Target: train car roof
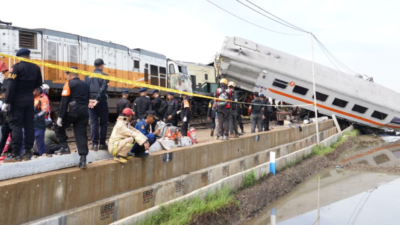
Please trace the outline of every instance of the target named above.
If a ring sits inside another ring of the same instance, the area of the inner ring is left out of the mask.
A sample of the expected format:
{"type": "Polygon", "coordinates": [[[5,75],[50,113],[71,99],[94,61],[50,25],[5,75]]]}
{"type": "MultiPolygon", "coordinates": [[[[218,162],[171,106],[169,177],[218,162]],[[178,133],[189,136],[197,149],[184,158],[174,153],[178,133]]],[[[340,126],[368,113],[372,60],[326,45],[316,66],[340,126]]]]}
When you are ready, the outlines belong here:
{"type": "Polygon", "coordinates": [[[131,49],[137,51],[144,55],[146,55],[152,57],[158,58],[166,60],[168,58],[165,55],[158,53],[146,50],[145,49],[135,48],[136,49],[131,49]]]}
{"type": "Polygon", "coordinates": [[[192,62],[183,61],[179,61],[180,63],[188,65],[194,65],[208,67],[213,67],[213,66],[213,63],[205,64],[192,62]],[[212,64],[211,66],[210,64],[211,64],[212,64]]]}

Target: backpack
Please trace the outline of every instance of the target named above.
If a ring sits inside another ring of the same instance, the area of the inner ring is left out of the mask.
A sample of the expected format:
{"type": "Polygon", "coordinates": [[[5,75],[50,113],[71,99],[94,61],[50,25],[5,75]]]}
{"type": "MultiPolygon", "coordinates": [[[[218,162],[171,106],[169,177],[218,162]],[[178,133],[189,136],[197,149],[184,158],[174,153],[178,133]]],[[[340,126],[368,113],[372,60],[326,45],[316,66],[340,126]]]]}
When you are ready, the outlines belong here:
{"type": "MultiPolygon", "coordinates": [[[[222,87],[217,89],[218,98],[224,100],[231,100],[231,92],[228,93],[224,87],[222,87]]],[[[226,101],[219,101],[217,104],[220,108],[225,107],[229,105],[230,107],[230,102],[226,101]]]]}
{"type": "Polygon", "coordinates": [[[168,108],[168,104],[165,100],[161,100],[161,102],[160,106],[157,110],[157,112],[160,114],[158,115],[164,116],[168,108]]]}

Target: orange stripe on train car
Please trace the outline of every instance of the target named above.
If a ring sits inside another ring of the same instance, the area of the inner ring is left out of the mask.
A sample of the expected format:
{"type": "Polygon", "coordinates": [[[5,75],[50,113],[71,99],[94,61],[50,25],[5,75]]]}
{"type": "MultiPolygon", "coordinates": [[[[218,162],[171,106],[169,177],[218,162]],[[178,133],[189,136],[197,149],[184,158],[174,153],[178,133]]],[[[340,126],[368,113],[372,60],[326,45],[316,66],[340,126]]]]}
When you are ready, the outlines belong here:
{"type": "Polygon", "coordinates": [[[396,144],[394,145],[383,147],[378,148],[365,152],[366,153],[361,153],[353,156],[349,158],[345,159],[341,161],[342,163],[351,161],[358,158],[366,156],[373,153],[387,149],[390,149],[395,147],[399,147],[400,145],[400,144],[396,144]]]}
{"type": "MultiPolygon", "coordinates": [[[[400,129],[400,127],[396,126],[388,125],[387,124],[385,125],[359,116],[349,113],[339,110],[329,107],[322,105],[317,103],[317,106],[324,109],[334,112],[351,117],[357,119],[373,124],[379,126],[383,126],[400,129]]],[[[314,104],[314,102],[297,97],[286,93],[282,92],[269,88],[268,88],[270,92],[280,95],[299,101],[309,104],[314,104]]]]}

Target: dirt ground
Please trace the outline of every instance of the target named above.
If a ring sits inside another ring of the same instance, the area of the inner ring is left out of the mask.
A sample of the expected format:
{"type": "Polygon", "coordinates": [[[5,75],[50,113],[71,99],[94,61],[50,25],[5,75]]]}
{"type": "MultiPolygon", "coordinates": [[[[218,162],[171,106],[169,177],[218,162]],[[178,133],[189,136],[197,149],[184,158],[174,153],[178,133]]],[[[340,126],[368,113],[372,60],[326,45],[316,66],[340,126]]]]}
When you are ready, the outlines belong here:
{"type": "Polygon", "coordinates": [[[270,175],[266,178],[260,179],[255,186],[237,191],[235,197],[240,203],[240,207],[235,207],[229,206],[216,212],[204,215],[200,215],[194,218],[191,224],[195,225],[214,224],[238,224],[242,221],[253,217],[265,207],[288,193],[299,184],[310,177],[327,168],[332,168],[336,166],[340,166],[346,169],[391,173],[400,173],[400,167],[383,167],[371,166],[363,164],[341,164],[335,161],[340,155],[355,148],[360,145],[367,145],[373,143],[381,143],[382,141],[379,137],[373,136],[360,136],[356,138],[350,137],[332,153],[325,156],[315,156],[304,160],[294,166],[283,171],[278,172],[275,176],[270,175]]]}

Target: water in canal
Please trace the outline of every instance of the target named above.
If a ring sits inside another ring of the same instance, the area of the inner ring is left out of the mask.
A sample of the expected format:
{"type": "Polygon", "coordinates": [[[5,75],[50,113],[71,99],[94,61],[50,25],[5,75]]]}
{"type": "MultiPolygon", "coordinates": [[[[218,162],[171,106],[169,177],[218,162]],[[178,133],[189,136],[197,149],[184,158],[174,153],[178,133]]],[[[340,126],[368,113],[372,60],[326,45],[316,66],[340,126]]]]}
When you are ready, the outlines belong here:
{"type": "MultiPolygon", "coordinates": [[[[400,225],[400,175],[379,173],[348,171],[341,169],[332,169],[319,174],[296,187],[291,193],[281,198],[276,202],[268,206],[253,219],[241,223],[242,225],[267,224],[273,225],[277,224],[282,225],[307,225],[311,224],[334,225],[354,225],[352,224],[365,225],[371,224],[400,225]]],[[[354,163],[363,163],[384,166],[399,166],[398,158],[400,158],[400,145],[389,145],[378,148],[374,147],[366,149],[359,150],[342,159],[344,161],[350,161],[354,163]]]]}

